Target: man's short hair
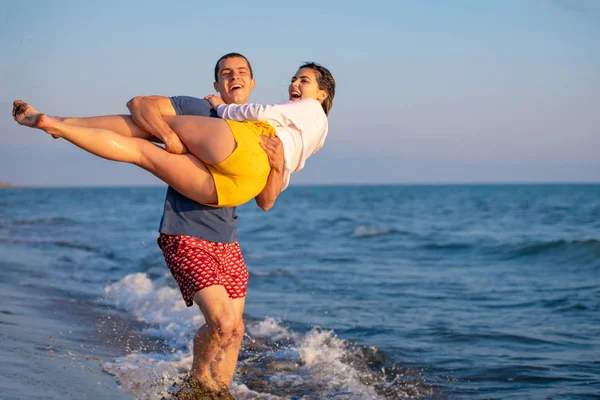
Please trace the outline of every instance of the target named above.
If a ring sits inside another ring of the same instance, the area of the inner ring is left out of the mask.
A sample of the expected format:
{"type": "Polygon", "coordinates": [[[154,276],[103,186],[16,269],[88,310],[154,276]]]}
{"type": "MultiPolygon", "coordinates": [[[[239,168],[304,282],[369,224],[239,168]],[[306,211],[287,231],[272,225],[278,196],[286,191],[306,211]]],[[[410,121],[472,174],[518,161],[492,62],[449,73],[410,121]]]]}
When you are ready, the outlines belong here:
{"type": "Polygon", "coordinates": [[[218,82],[219,66],[219,65],[221,61],[229,58],[233,58],[237,57],[242,58],[247,62],[250,73],[251,78],[253,78],[253,72],[251,64],[247,58],[241,54],[239,53],[232,52],[224,55],[218,60],[215,66],[214,71],[214,76],[215,82],[218,82]]]}

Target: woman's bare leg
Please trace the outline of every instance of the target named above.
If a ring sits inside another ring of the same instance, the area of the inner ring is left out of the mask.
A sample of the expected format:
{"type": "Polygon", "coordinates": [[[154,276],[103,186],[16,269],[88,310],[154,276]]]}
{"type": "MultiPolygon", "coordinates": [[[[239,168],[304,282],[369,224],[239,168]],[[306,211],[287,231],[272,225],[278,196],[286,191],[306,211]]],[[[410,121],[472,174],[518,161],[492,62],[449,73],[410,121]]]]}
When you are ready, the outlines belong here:
{"type": "Polygon", "coordinates": [[[135,137],[154,141],[157,140],[153,135],[136,125],[130,115],[107,115],[103,116],[87,117],[82,118],[70,117],[66,118],[56,117],[52,118],[59,118],[63,123],[82,127],[106,129],[127,137],[135,137]]]}
{"type": "Polygon", "coordinates": [[[19,124],[43,130],[50,134],[59,136],[87,151],[100,157],[115,161],[130,163],[138,166],[150,172],[185,196],[200,203],[207,204],[216,204],[218,199],[212,175],[204,163],[191,154],[178,155],[170,153],[144,139],[124,136],[109,130],[98,128],[90,128],[66,124],[59,119],[42,114],[27,104],[14,102],[13,116],[19,124]]]}
{"type": "MultiPolygon", "coordinates": [[[[225,160],[235,149],[236,143],[228,124],[223,120],[211,117],[191,116],[167,116],[163,118],[185,145],[189,152],[207,164],[215,165],[225,160]]],[[[157,139],[146,131],[138,127],[129,116],[114,115],[84,118],[68,118],[54,117],[67,124],[81,127],[98,128],[106,129],[128,137],[134,137],[146,139],[157,139]]]]}
{"type": "Polygon", "coordinates": [[[209,117],[180,115],[181,116],[165,116],[163,118],[191,153],[207,164],[215,165],[220,163],[226,159],[233,152],[237,145],[228,124],[223,119],[209,117]]]}
{"type": "MultiPolygon", "coordinates": [[[[65,124],[93,128],[100,128],[110,130],[123,136],[132,137],[136,137],[157,142],[161,141],[135,124],[130,115],[105,115],[107,116],[83,117],[64,117],[52,116],[52,118],[58,119],[65,124]]],[[[56,135],[52,135],[56,140],[60,137],[56,135]]]]}
{"type": "MultiPolygon", "coordinates": [[[[185,145],[190,152],[206,164],[218,164],[223,161],[232,153],[236,146],[233,135],[227,123],[220,119],[208,117],[194,116],[169,116],[164,119],[185,145]]],[[[69,125],[90,128],[99,128],[109,130],[124,136],[157,141],[158,139],[135,124],[129,115],[109,115],[103,116],[80,118],[66,118],[55,116],[49,118],[69,125]]],[[[24,103],[16,101],[15,105],[24,103]]]]}

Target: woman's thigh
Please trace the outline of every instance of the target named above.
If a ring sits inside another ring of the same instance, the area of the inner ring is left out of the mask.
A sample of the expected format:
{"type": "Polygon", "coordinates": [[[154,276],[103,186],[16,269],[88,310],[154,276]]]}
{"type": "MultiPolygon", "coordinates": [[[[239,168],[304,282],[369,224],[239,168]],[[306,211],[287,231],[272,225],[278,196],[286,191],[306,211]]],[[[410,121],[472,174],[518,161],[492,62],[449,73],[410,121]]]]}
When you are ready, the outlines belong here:
{"type": "Polygon", "coordinates": [[[188,150],[202,161],[208,164],[218,164],[225,160],[233,151],[237,146],[232,133],[227,123],[223,120],[218,118],[195,116],[168,116],[163,118],[186,146],[188,150]]]}
{"type": "Polygon", "coordinates": [[[193,200],[203,204],[216,204],[218,199],[213,176],[204,163],[191,154],[172,154],[157,146],[147,142],[144,143],[140,142],[141,147],[143,148],[140,165],[143,168],[152,173],[157,177],[183,195],[193,200]]]}

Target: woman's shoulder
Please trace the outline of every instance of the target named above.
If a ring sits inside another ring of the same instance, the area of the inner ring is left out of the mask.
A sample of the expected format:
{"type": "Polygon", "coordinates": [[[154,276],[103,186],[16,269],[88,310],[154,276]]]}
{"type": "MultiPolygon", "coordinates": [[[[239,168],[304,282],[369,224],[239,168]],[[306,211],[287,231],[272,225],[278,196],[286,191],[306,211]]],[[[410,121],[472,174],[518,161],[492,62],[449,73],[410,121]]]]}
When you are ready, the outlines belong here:
{"type": "Polygon", "coordinates": [[[315,113],[324,117],[327,117],[320,102],[315,99],[311,98],[302,99],[300,100],[287,102],[293,104],[297,107],[305,111],[306,112],[315,113]]]}

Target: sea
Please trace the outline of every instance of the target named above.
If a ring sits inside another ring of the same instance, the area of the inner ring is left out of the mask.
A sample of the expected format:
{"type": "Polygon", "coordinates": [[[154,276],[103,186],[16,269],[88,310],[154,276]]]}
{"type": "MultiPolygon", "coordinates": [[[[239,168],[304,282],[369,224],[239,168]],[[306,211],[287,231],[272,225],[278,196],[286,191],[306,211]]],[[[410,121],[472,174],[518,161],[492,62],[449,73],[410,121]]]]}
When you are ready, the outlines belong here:
{"type": "MultiPolygon", "coordinates": [[[[246,331],[231,392],[239,399],[600,399],[600,184],[293,186],[282,193],[273,209],[265,213],[252,202],[238,208],[240,242],[250,275],[245,311],[246,331]]],[[[191,339],[203,320],[197,307],[186,307],[156,244],[166,188],[160,187],[14,188],[0,190],[0,399],[169,399],[191,364],[191,339]]]]}

